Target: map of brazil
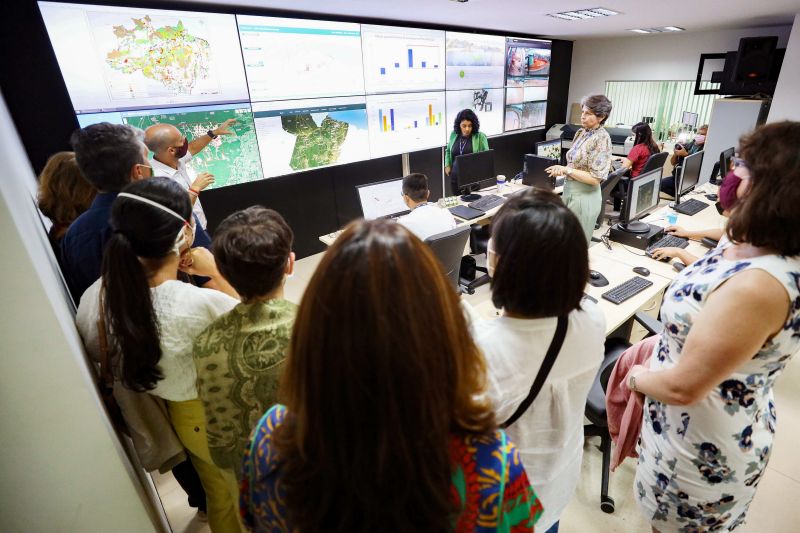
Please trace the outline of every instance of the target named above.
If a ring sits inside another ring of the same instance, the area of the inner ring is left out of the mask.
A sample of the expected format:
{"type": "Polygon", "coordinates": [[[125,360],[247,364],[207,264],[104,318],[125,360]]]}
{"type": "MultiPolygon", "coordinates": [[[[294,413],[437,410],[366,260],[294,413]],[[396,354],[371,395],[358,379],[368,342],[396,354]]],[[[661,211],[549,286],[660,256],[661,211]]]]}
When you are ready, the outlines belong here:
{"type": "Polygon", "coordinates": [[[109,94],[113,100],[158,96],[182,96],[219,93],[219,87],[214,70],[211,42],[203,37],[205,25],[202,19],[163,17],[159,20],[147,15],[122,19],[107,13],[91,13],[89,18],[95,40],[105,65],[104,74],[109,94]]]}

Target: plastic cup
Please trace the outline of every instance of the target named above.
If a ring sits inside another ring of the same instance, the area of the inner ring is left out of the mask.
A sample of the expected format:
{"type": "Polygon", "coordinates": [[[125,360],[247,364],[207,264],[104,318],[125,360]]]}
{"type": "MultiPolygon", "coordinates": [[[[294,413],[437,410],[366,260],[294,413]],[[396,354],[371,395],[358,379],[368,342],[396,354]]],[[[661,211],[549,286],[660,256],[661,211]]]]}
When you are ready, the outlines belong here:
{"type": "Polygon", "coordinates": [[[676,225],[678,220],[678,214],[674,212],[670,211],[671,212],[668,212],[665,218],[668,225],[676,225]]]}
{"type": "Polygon", "coordinates": [[[502,193],[505,188],[506,182],[506,176],[502,175],[498,175],[496,179],[498,193],[502,193]]]}

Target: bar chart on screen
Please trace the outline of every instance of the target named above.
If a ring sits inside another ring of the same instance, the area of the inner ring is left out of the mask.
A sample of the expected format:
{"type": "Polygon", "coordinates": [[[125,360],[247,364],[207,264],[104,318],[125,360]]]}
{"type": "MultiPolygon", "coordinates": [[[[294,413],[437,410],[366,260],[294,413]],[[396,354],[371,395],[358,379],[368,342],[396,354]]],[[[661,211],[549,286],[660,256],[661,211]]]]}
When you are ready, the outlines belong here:
{"type": "Polygon", "coordinates": [[[361,27],[365,90],[369,94],[405,91],[415,91],[444,90],[445,82],[445,31],[363,25],[361,27]]]}
{"type": "Polygon", "coordinates": [[[409,94],[367,95],[367,118],[369,126],[370,150],[372,157],[377,157],[424,149],[441,145],[446,130],[445,117],[445,92],[422,92],[409,94]]]}

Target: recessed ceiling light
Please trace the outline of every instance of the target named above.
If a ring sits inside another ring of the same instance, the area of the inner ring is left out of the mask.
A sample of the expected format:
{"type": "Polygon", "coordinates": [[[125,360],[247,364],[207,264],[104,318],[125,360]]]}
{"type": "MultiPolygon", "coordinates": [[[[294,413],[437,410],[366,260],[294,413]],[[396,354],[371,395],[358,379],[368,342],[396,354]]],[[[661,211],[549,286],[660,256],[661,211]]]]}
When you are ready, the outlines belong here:
{"type": "Polygon", "coordinates": [[[555,18],[565,20],[583,20],[618,15],[621,13],[606,8],[598,7],[596,8],[592,8],[556,13],[548,14],[546,15],[555,18]]]}
{"type": "Polygon", "coordinates": [[[663,30],[674,32],[685,31],[685,29],[683,28],[678,27],[674,26],[666,26],[662,28],[665,29],[663,30]]]}
{"type": "Polygon", "coordinates": [[[641,29],[631,29],[627,31],[631,31],[632,32],[644,34],[651,33],[649,30],[641,29]]]}
{"type": "Polygon", "coordinates": [[[645,34],[659,33],[674,32],[685,31],[685,29],[673,26],[666,26],[664,27],[653,27],[649,28],[629,29],[628,31],[645,34]]]}

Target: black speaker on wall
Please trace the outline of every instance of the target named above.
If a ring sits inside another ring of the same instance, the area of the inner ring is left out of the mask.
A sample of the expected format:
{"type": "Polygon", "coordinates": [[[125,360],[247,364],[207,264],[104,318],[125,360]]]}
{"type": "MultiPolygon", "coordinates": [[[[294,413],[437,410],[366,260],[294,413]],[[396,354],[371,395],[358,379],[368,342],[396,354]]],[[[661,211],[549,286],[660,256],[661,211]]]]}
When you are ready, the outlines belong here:
{"type": "Polygon", "coordinates": [[[774,55],[777,48],[778,36],[771,36],[769,37],[760,37],[742,38],[740,41],[733,72],[734,82],[762,82],[768,80],[771,73],[774,55]]]}

